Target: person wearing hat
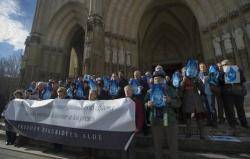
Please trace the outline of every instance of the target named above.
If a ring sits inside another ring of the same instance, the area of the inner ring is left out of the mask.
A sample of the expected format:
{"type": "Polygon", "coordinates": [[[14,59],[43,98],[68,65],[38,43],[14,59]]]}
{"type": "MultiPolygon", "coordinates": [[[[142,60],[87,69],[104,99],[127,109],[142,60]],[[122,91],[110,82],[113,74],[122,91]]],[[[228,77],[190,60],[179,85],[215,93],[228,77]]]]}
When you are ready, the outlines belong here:
{"type": "Polygon", "coordinates": [[[166,75],[161,66],[157,66],[153,74],[154,81],[151,87],[148,91],[145,97],[145,108],[149,111],[150,115],[150,119],[152,126],[152,133],[154,145],[155,159],[163,159],[163,153],[164,133],[168,134],[167,135],[167,140],[168,146],[170,150],[170,155],[171,159],[175,159],[179,157],[177,153],[178,149],[177,138],[177,134],[178,130],[177,125],[175,109],[180,106],[180,100],[176,92],[173,88],[169,86],[165,87],[163,82],[166,75]]]}
{"type": "Polygon", "coordinates": [[[244,108],[244,98],[247,93],[245,86],[243,85],[246,81],[246,79],[244,75],[242,70],[239,67],[238,70],[236,73],[239,73],[240,81],[239,83],[230,83],[226,82],[226,75],[225,71],[227,66],[235,66],[230,60],[226,59],[221,62],[221,64],[224,70],[223,78],[222,83],[223,83],[222,90],[222,96],[224,104],[225,114],[226,114],[226,118],[230,126],[230,127],[234,129],[238,123],[235,116],[235,112],[234,108],[236,108],[238,118],[240,122],[242,127],[248,128],[248,123],[246,119],[246,116],[244,108]]]}

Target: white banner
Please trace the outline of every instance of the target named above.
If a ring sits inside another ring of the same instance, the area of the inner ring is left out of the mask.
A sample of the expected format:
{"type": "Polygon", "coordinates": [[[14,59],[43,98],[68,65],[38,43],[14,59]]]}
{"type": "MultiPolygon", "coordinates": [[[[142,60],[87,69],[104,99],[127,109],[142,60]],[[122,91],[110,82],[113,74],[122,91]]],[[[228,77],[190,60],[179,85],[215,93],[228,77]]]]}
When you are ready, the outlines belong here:
{"type": "Polygon", "coordinates": [[[17,99],[11,101],[8,105],[4,115],[7,121],[14,127],[16,131],[28,137],[71,145],[79,145],[89,147],[120,149],[124,147],[135,129],[135,103],[129,98],[121,98],[123,99],[94,101],[82,100],[54,99],[41,101],[17,99]],[[99,142],[95,143],[91,142],[89,136],[94,134],[96,139],[97,137],[99,142]],[[72,135],[70,137],[70,133],[76,137],[71,142],[72,135]],[[106,142],[110,142],[107,147],[104,147],[106,142]],[[120,141],[121,142],[119,146],[116,144],[120,141]],[[65,139],[65,137],[69,137],[69,139],[65,139]],[[88,138],[89,142],[85,142],[88,138]],[[64,135],[64,138],[59,138],[64,135]],[[117,142],[116,143],[112,145],[113,142],[117,142]],[[115,141],[109,141],[111,140],[117,140],[115,141]],[[64,132],[62,136],[62,131],[64,132]]]}

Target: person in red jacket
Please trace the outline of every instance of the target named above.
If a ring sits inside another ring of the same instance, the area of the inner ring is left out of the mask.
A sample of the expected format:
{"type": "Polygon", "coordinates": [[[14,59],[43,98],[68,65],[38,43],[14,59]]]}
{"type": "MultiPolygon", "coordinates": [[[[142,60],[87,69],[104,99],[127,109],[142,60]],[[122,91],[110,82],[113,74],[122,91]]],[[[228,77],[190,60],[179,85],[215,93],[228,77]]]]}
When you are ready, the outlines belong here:
{"type": "MultiPolygon", "coordinates": [[[[131,86],[129,85],[128,85],[124,87],[124,91],[126,99],[127,98],[131,98],[135,103],[135,116],[136,126],[135,133],[137,133],[141,131],[143,127],[144,121],[144,114],[143,105],[141,100],[140,97],[136,96],[133,95],[133,90],[131,86]]],[[[126,153],[122,153],[122,154],[121,158],[124,159],[135,159],[135,138],[131,143],[129,148],[126,153]]]]}
{"type": "Polygon", "coordinates": [[[137,133],[143,128],[144,118],[144,114],[143,105],[140,99],[139,98],[139,97],[133,95],[133,90],[131,86],[129,85],[128,85],[124,87],[125,97],[128,97],[132,99],[135,103],[135,111],[136,123],[136,127],[135,132],[137,133]]]}

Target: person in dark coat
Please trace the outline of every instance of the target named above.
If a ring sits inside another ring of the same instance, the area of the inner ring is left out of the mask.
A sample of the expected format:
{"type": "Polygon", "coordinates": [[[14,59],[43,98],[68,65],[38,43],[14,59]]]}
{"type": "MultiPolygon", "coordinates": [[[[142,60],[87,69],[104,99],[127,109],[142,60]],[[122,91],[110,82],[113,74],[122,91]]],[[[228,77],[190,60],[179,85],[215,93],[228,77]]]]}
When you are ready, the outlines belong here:
{"type": "Polygon", "coordinates": [[[108,92],[108,91],[104,89],[104,82],[101,78],[97,78],[96,80],[97,86],[97,99],[100,100],[108,100],[109,99],[108,92]]]}
{"type": "MultiPolygon", "coordinates": [[[[225,73],[223,74],[224,80],[223,79],[222,93],[222,97],[223,99],[226,116],[226,118],[230,126],[230,127],[235,128],[237,124],[237,121],[235,116],[235,112],[234,108],[236,108],[237,114],[238,117],[242,127],[248,128],[248,123],[246,119],[246,116],[244,108],[244,100],[245,96],[247,93],[247,91],[244,85],[244,83],[246,80],[242,70],[240,69],[239,68],[240,79],[240,83],[229,83],[229,84],[225,82],[225,73]]],[[[223,60],[221,63],[223,67],[228,66],[233,66],[232,62],[228,60],[223,60]]]]}
{"type": "Polygon", "coordinates": [[[177,93],[172,86],[164,86],[163,80],[164,82],[165,72],[162,70],[157,69],[153,74],[154,79],[154,83],[148,91],[145,97],[145,108],[149,111],[150,115],[150,120],[152,124],[152,134],[154,145],[154,151],[156,159],[163,159],[163,145],[165,138],[163,133],[167,134],[167,141],[171,159],[178,159],[178,139],[177,134],[178,130],[176,116],[176,109],[180,107],[180,99],[177,93]]]}
{"type": "Polygon", "coordinates": [[[183,112],[185,113],[186,121],[186,137],[189,138],[191,137],[191,117],[192,113],[195,113],[195,115],[197,123],[200,133],[200,137],[201,139],[205,139],[203,120],[203,117],[205,110],[201,95],[204,94],[204,87],[202,81],[197,77],[193,78],[189,78],[185,76],[184,75],[182,82],[181,81],[181,85],[183,92],[183,112]]]}
{"type": "Polygon", "coordinates": [[[120,70],[118,73],[118,81],[120,89],[119,92],[119,98],[124,98],[125,97],[124,88],[127,84],[128,86],[128,81],[124,76],[124,72],[120,70]]]}

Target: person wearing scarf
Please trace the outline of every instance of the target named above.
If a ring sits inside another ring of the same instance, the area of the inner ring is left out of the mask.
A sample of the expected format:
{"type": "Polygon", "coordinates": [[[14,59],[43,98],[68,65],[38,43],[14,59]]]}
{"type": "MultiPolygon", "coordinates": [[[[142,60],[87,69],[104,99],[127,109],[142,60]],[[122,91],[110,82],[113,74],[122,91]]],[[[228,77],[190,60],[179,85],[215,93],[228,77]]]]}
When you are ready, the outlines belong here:
{"type": "Polygon", "coordinates": [[[163,144],[165,139],[164,137],[164,133],[168,134],[167,135],[167,141],[170,152],[170,159],[178,159],[178,147],[177,132],[178,132],[176,116],[175,109],[180,106],[180,100],[174,88],[170,86],[164,87],[163,82],[166,75],[163,69],[158,69],[156,68],[153,74],[154,82],[151,87],[148,91],[145,97],[145,105],[146,109],[150,112],[150,119],[152,126],[152,133],[154,145],[155,159],[163,159],[163,144]]]}

